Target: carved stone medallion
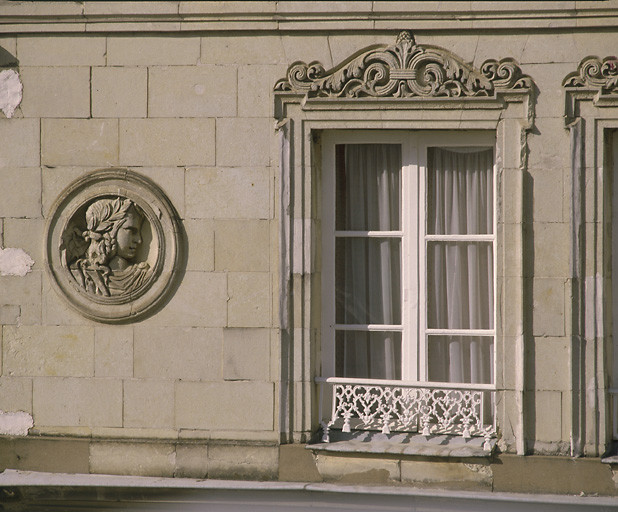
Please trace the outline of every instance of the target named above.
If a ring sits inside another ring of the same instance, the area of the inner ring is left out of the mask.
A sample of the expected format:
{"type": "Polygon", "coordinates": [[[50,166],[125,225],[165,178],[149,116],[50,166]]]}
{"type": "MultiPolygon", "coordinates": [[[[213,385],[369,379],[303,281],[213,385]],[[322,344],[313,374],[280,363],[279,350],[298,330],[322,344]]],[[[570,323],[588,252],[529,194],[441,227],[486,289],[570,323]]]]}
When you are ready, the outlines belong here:
{"type": "Polygon", "coordinates": [[[105,169],[87,174],[65,189],[52,208],[46,231],[46,266],[56,291],[83,315],[91,319],[108,323],[133,321],[156,308],[173,286],[180,261],[180,248],[178,216],[171,202],[157,186],[145,177],[125,169],[105,169]]]}

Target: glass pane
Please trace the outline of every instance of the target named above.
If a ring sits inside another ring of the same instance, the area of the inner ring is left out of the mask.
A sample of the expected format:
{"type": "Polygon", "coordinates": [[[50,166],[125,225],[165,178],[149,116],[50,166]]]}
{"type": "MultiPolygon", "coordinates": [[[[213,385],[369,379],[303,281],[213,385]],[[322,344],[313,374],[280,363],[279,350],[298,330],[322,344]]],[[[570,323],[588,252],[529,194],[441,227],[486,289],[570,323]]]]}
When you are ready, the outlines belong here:
{"type": "Polygon", "coordinates": [[[436,382],[481,383],[491,384],[494,380],[493,371],[494,352],[493,337],[465,336],[437,336],[429,335],[428,340],[428,380],[436,382]]]}
{"type": "Polygon", "coordinates": [[[401,379],[401,332],[372,332],[350,331],[337,331],[336,336],[336,376],[352,378],[389,379],[401,379]]]}
{"type": "Polygon", "coordinates": [[[343,324],[401,324],[401,240],[397,238],[354,238],[336,238],[335,272],[336,300],[336,323],[343,324]]]}
{"type": "Polygon", "coordinates": [[[438,148],[428,148],[427,201],[428,207],[427,234],[491,234],[493,230],[493,149],[475,151],[454,151],[438,148]]]}
{"type": "Polygon", "coordinates": [[[493,251],[491,242],[427,242],[427,324],[428,328],[471,329],[492,329],[494,324],[493,313],[493,251]]]}
{"type": "Polygon", "coordinates": [[[336,150],[336,230],[352,230],[361,231],[378,230],[395,231],[400,230],[401,205],[401,146],[394,144],[353,144],[349,145],[337,145],[336,150]]]}

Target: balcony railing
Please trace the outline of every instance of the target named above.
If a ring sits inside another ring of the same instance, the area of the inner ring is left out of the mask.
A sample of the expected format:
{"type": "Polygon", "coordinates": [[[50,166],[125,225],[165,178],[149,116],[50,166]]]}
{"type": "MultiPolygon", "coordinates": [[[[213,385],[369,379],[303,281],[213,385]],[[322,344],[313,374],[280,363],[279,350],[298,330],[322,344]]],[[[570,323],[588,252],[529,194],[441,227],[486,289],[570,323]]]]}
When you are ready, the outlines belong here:
{"type": "Polygon", "coordinates": [[[317,378],[320,396],[319,414],[323,433],[322,442],[330,442],[330,428],[339,428],[344,432],[355,430],[378,430],[385,434],[393,432],[417,432],[424,436],[443,434],[459,436],[464,438],[481,437],[485,439],[483,450],[491,451],[490,439],[496,434],[494,409],[495,386],[487,384],[467,384],[433,383],[336,378],[317,378]],[[331,411],[329,419],[325,419],[323,412],[329,402],[331,411]]]}

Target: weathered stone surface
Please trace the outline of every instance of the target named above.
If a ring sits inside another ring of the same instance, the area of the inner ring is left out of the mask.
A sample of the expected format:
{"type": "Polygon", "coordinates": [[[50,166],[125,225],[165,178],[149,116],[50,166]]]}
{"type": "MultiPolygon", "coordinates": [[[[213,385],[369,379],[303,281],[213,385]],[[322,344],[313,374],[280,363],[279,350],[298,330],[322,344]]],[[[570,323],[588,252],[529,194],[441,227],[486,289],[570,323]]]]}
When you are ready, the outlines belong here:
{"type": "Polygon", "coordinates": [[[279,480],[284,481],[315,482],[321,481],[322,479],[317,469],[315,460],[311,451],[307,450],[304,444],[288,444],[279,446],[279,453],[278,476],[279,480]]]}
{"type": "Polygon", "coordinates": [[[85,439],[64,440],[60,439],[39,439],[30,437],[28,438],[0,438],[0,469],[8,468],[32,471],[76,473],[89,473],[89,441],[85,439]]]}
{"type": "Polygon", "coordinates": [[[35,167],[40,165],[41,161],[40,150],[41,146],[40,127],[40,121],[37,119],[0,119],[0,138],[3,149],[0,153],[0,167],[35,167]]]}
{"type": "Polygon", "coordinates": [[[124,380],[124,403],[123,426],[130,428],[134,427],[155,428],[172,428],[174,424],[174,382],[167,380],[124,380]]]}
{"type": "Polygon", "coordinates": [[[534,225],[534,276],[538,278],[547,277],[565,277],[569,275],[569,254],[571,246],[570,227],[568,223],[548,223],[536,222],[534,225]]]}
{"type": "Polygon", "coordinates": [[[95,377],[133,377],[133,356],[134,352],[133,341],[133,326],[99,326],[95,326],[95,377]]]}
{"type": "Polygon", "coordinates": [[[0,378],[0,411],[13,412],[22,411],[32,413],[32,379],[20,377],[10,377],[4,376],[0,378]]]}
{"type": "Polygon", "coordinates": [[[273,117],[273,85],[278,78],[285,75],[286,69],[282,66],[247,65],[241,66],[238,70],[238,115],[241,117],[273,117]]]}
{"type": "Polygon", "coordinates": [[[20,322],[24,325],[39,324],[41,321],[42,271],[32,271],[23,277],[13,276],[0,276],[0,304],[11,304],[19,306],[20,310],[20,322]]]}
{"type": "MultiPolygon", "coordinates": [[[[229,35],[212,34],[201,38],[202,54],[200,60],[202,64],[272,64],[285,63],[281,38],[277,36],[251,35],[235,34],[231,36],[229,35]]],[[[195,3],[186,1],[185,5],[190,5],[195,3]]]]}
{"type": "MultiPolygon", "coordinates": [[[[233,167],[254,166],[262,167],[270,165],[270,157],[273,128],[272,121],[267,118],[223,118],[217,120],[216,143],[217,156],[216,160],[217,166],[223,167],[228,166],[233,167]]],[[[209,165],[205,161],[203,165],[209,165]]]]}
{"type": "Polygon", "coordinates": [[[237,74],[236,67],[207,65],[198,67],[175,66],[171,67],[156,67],[150,68],[148,81],[148,111],[149,117],[234,117],[237,113],[237,74]]]}
{"type": "Polygon", "coordinates": [[[106,41],[104,37],[93,35],[88,36],[74,35],[47,37],[35,36],[22,36],[17,39],[17,53],[21,66],[88,66],[105,65],[106,41]]]}
{"type": "Polygon", "coordinates": [[[222,329],[216,328],[181,327],[152,327],[144,325],[135,327],[134,370],[136,378],[153,378],[195,380],[217,380],[221,378],[222,329]]]}
{"type": "Polygon", "coordinates": [[[173,444],[157,443],[132,443],[128,442],[122,443],[93,442],[90,446],[90,472],[97,473],[124,475],[155,476],[170,477],[174,475],[175,459],[175,450],[173,444]]]}
{"type": "Polygon", "coordinates": [[[200,38],[191,36],[171,37],[141,36],[124,36],[110,36],[107,40],[107,64],[111,66],[122,66],[195,65],[200,57],[200,38]]]}
{"type": "Polygon", "coordinates": [[[147,117],[147,67],[92,67],[92,117],[147,117]]]}
{"type": "Polygon", "coordinates": [[[176,447],[176,462],[175,477],[182,478],[208,478],[208,469],[209,463],[208,456],[209,448],[207,444],[196,443],[178,444],[176,447]]]}
{"type": "Polygon", "coordinates": [[[213,444],[209,449],[209,465],[208,470],[209,478],[265,480],[273,480],[277,478],[278,446],[263,446],[223,445],[213,444]]]}
{"type": "Polygon", "coordinates": [[[215,270],[242,271],[269,271],[270,239],[269,222],[264,220],[217,220],[215,224],[215,270]]]}
{"type": "Polygon", "coordinates": [[[401,472],[398,460],[380,458],[376,457],[369,457],[328,455],[320,453],[315,458],[318,471],[323,479],[327,481],[333,481],[341,483],[365,484],[369,483],[378,484],[392,483],[394,481],[400,481],[401,477],[401,472]]]}
{"type": "Polygon", "coordinates": [[[10,247],[22,249],[29,256],[35,261],[32,266],[32,270],[40,270],[44,267],[41,252],[41,242],[44,232],[44,220],[40,218],[29,218],[23,219],[5,218],[4,223],[4,241],[5,247],[10,247]]]}
{"type": "Polygon", "coordinates": [[[33,390],[33,413],[35,420],[35,427],[42,426],[87,426],[118,427],[122,426],[122,381],[109,379],[63,378],[35,378],[33,390]]]}
{"type": "Polygon", "coordinates": [[[541,441],[560,441],[562,432],[562,393],[557,391],[535,391],[534,396],[535,432],[534,438],[541,441]]]}
{"type": "Polygon", "coordinates": [[[11,304],[0,305],[0,324],[7,325],[13,325],[17,324],[20,319],[21,309],[19,305],[11,304]]]}
{"type": "Polygon", "coordinates": [[[271,303],[270,282],[270,274],[265,272],[236,272],[228,274],[228,292],[229,296],[228,307],[228,327],[267,327],[271,325],[270,310],[271,303]]]}
{"type": "Polygon", "coordinates": [[[226,274],[221,272],[205,272],[187,271],[177,291],[167,305],[149,320],[149,324],[161,326],[188,326],[211,327],[224,327],[227,323],[227,304],[228,298],[226,274]]]}
{"type": "Polygon", "coordinates": [[[186,171],[186,202],[187,216],[191,218],[252,219],[266,219],[270,217],[270,174],[268,168],[193,168],[186,171]]]}
{"type": "Polygon", "coordinates": [[[564,369],[569,367],[571,358],[569,341],[563,338],[535,338],[534,343],[534,354],[529,354],[528,357],[534,356],[534,375],[526,375],[526,384],[529,389],[552,391],[568,391],[570,384],[570,378],[569,373],[564,369]]]}
{"type": "Polygon", "coordinates": [[[227,380],[268,380],[270,376],[269,368],[270,364],[270,329],[224,329],[223,334],[223,378],[227,380]]]}
{"type": "Polygon", "coordinates": [[[534,316],[533,325],[533,332],[535,336],[563,336],[565,332],[565,309],[564,290],[565,284],[563,279],[553,278],[535,278],[533,281],[533,291],[534,295],[533,312],[534,316]]]}
{"type": "Polygon", "coordinates": [[[24,86],[22,103],[20,107],[24,117],[86,118],[90,116],[90,67],[32,67],[22,69],[20,75],[24,86]]]}
{"type": "Polygon", "coordinates": [[[58,376],[87,377],[93,375],[94,341],[94,330],[89,327],[41,326],[3,326],[3,360],[5,374],[13,376],[58,376]]]}
{"type": "Polygon", "coordinates": [[[79,165],[104,167],[118,165],[118,121],[102,119],[42,119],[42,141],[41,160],[44,165],[55,166],[64,166],[79,165]]]}
{"type": "Polygon", "coordinates": [[[431,483],[448,483],[452,485],[454,483],[461,487],[468,488],[474,488],[487,490],[491,488],[492,480],[492,473],[491,468],[488,463],[468,463],[455,461],[451,462],[423,461],[415,461],[401,460],[401,478],[402,482],[426,484],[431,483]]]}
{"type": "Polygon", "coordinates": [[[187,269],[199,271],[214,271],[214,222],[206,219],[186,219],[183,224],[187,233],[188,249],[188,256],[187,269]]]}
{"type": "Polygon", "coordinates": [[[139,166],[184,166],[213,165],[215,157],[214,151],[215,129],[215,119],[121,119],[120,124],[120,154],[119,161],[120,165],[139,166]]]}
{"type": "MultiPolygon", "coordinates": [[[[41,218],[41,169],[38,167],[8,167],[0,170],[0,216],[7,218],[16,217],[37,218],[41,218]]],[[[10,247],[7,237],[5,232],[5,246],[10,247]]],[[[21,247],[21,242],[11,246],[16,247],[21,247]]]]}
{"type": "Polygon", "coordinates": [[[209,383],[187,382],[176,382],[176,426],[181,429],[230,430],[271,430],[273,426],[274,387],[272,383],[264,382],[215,382],[209,383]]]}

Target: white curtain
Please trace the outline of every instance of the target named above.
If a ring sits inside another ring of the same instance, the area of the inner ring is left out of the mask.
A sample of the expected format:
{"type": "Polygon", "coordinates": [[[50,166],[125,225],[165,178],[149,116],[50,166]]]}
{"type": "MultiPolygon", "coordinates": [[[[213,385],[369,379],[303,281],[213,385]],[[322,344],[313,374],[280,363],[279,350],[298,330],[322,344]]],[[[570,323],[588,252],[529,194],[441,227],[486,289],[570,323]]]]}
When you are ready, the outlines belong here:
{"type": "MultiPolygon", "coordinates": [[[[336,293],[337,297],[336,320],[337,324],[401,324],[401,237],[338,237],[336,241],[336,293]]],[[[336,222],[338,231],[396,231],[401,229],[401,149],[399,145],[379,144],[360,144],[342,146],[338,149],[336,222]]],[[[337,375],[348,377],[395,379],[401,378],[401,332],[340,330],[336,334],[336,359],[337,375]]]]}
{"type": "MultiPolygon", "coordinates": [[[[493,329],[493,249],[491,241],[428,241],[427,249],[427,327],[438,329],[493,329]]],[[[493,233],[493,150],[451,150],[431,148],[429,155],[427,233],[438,235],[473,235],[493,233]]],[[[441,335],[428,337],[428,372],[430,381],[493,383],[493,336],[463,336],[441,335]]]]}

